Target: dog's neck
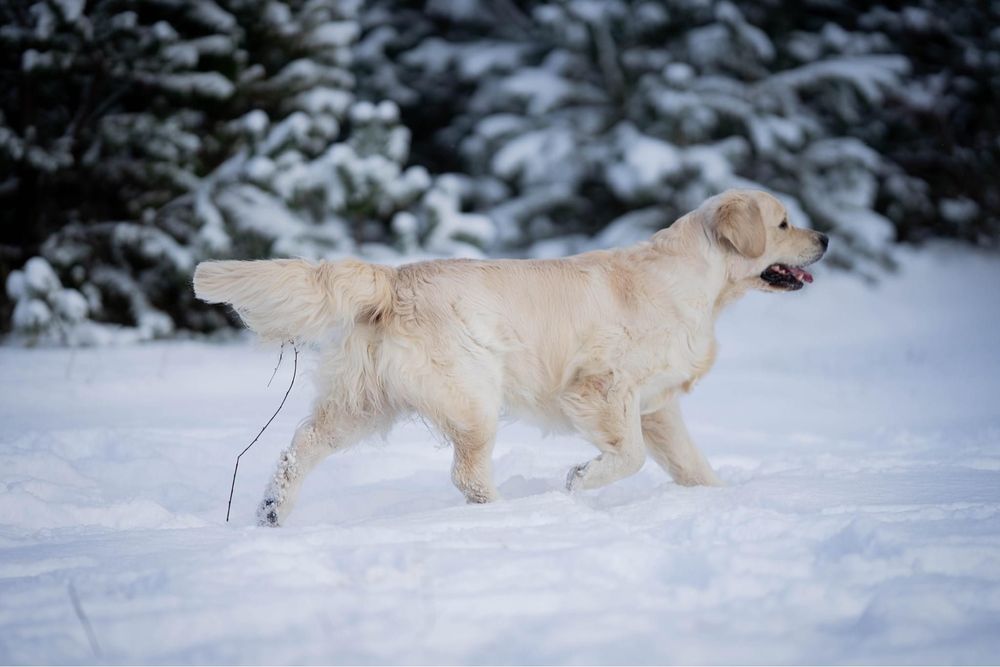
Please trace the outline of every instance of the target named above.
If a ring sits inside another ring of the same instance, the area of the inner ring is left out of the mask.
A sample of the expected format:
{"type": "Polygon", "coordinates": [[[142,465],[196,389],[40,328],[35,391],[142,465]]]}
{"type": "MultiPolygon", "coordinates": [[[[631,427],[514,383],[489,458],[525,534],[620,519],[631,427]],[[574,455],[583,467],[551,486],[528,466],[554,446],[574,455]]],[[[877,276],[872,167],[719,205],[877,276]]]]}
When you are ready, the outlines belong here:
{"type": "Polygon", "coordinates": [[[743,282],[727,281],[717,296],[714,306],[714,316],[717,317],[720,312],[727,306],[745,295],[750,288],[743,282]]]}
{"type": "Polygon", "coordinates": [[[672,271],[683,270],[697,275],[696,285],[703,302],[710,304],[713,322],[723,308],[736,301],[748,291],[749,285],[744,281],[734,279],[730,274],[724,253],[708,228],[690,213],[678,220],[669,227],[659,232],[653,237],[651,245],[658,260],[670,263],[663,269],[672,271]]]}

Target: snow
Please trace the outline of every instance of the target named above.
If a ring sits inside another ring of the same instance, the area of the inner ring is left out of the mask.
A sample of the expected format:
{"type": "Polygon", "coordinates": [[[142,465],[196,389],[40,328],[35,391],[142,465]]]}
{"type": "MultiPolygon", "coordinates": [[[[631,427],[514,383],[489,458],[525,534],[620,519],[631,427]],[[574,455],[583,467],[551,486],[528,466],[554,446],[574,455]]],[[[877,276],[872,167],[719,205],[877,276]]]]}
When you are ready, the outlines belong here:
{"type": "Polygon", "coordinates": [[[45,302],[39,299],[33,298],[26,298],[18,301],[14,308],[12,315],[12,324],[19,329],[31,331],[44,328],[50,324],[52,320],[51,310],[45,302]]]}
{"type": "Polygon", "coordinates": [[[573,155],[578,148],[574,143],[574,135],[568,129],[561,127],[554,127],[526,133],[511,138],[494,155],[491,164],[491,172],[507,180],[518,180],[525,184],[544,182],[548,180],[565,178],[563,171],[572,171],[573,155]]]}
{"type": "Polygon", "coordinates": [[[528,115],[540,115],[550,111],[558,106],[563,101],[574,96],[577,91],[577,87],[559,75],[542,68],[522,68],[504,79],[501,84],[501,89],[512,97],[524,100],[526,104],[526,111],[528,115]]]}
{"type": "Polygon", "coordinates": [[[305,45],[315,48],[333,48],[348,45],[357,39],[359,28],[356,22],[350,21],[333,21],[316,26],[305,38],[305,45]]]}
{"type": "Polygon", "coordinates": [[[87,318],[89,309],[88,304],[84,296],[77,290],[70,288],[63,288],[52,296],[52,301],[55,311],[60,317],[69,322],[79,322],[87,318]]]}
{"type": "Polygon", "coordinates": [[[53,2],[59,9],[65,21],[71,23],[76,21],[81,15],[83,11],[85,2],[84,0],[54,0],[53,2]]]}
{"type": "Polygon", "coordinates": [[[0,348],[0,364],[7,389],[0,399],[0,549],[0,663],[15,663],[791,663],[992,663],[1000,656],[1000,358],[996,346],[1000,265],[995,256],[938,245],[919,255],[900,250],[901,273],[874,286],[819,266],[816,283],[796,294],[752,294],[722,315],[717,367],[683,403],[691,431],[728,485],[719,489],[678,487],[650,463],[634,477],[597,491],[572,496],[561,490],[566,470],[595,452],[573,436],[547,438],[518,423],[502,429],[494,459],[503,502],[467,507],[449,481],[450,452],[418,423],[401,425],[388,439],[332,457],[310,478],[286,528],[254,528],[253,512],[272,465],[311,401],[306,375],[300,376],[285,409],[242,462],[229,525],[224,520],[233,460],[276,407],[291,375],[289,355],[268,389],[277,351],[244,343],[177,342],[85,350],[0,348]],[[95,634],[96,654],[74,609],[71,589],[95,634]]]}
{"type": "Polygon", "coordinates": [[[427,191],[423,198],[423,204],[428,212],[432,227],[425,241],[425,246],[430,252],[446,256],[452,255],[477,256],[481,254],[481,248],[490,246],[498,232],[494,223],[488,216],[471,213],[464,213],[460,210],[462,182],[455,175],[442,175],[434,186],[427,191]]]}
{"type": "Polygon", "coordinates": [[[641,134],[632,125],[624,124],[620,130],[619,149],[624,160],[616,162],[608,167],[608,179],[617,194],[627,199],[635,197],[636,193],[648,191],[659,186],[680,172],[683,165],[680,153],[677,148],[667,142],[641,134]]]}
{"type": "Polygon", "coordinates": [[[967,224],[980,214],[979,207],[975,202],[967,198],[962,197],[960,198],[950,198],[942,199],[939,205],[941,216],[946,220],[952,223],[959,224],[967,224]]]}
{"type": "Polygon", "coordinates": [[[309,89],[299,94],[295,97],[297,107],[313,115],[328,112],[339,118],[343,117],[353,101],[353,95],[345,91],[322,86],[318,86],[309,89]]]}
{"type": "Polygon", "coordinates": [[[27,261],[24,267],[24,273],[27,285],[38,295],[46,295],[52,293],[60,288],[61,284],[50,264],[44,258],[38,257],[33,257],[27,261]]]}
{"type": "Polygon", "coordinates": [[[221,100],[231,97],[235,91],[233,83],[217,72],[188,72],[175,74],[163,74],[153,77],[144,77],[147,82],[173,92],[185,95],[198,95],[221,100]]]}
{"type": "Polygon", "coordinates": [[[279,199],[259,188],[249,185],[232,185],[218,194],[216,201],[219,207],[238,227],[241,232],[255,234],[263,238],[285,238],[301,232],[306,225],[295,213],[289,211],[279,199]]]}
{"type": "Polygon", "coordinates": [[[904,57],[891,55],[869,55],[832,58],[808,64],[772,75],[758,84],[765,93],[778,94],[785,88],[796,90],[817,86],[822,81],[843,81],[867,99],[870,104],[880,104],[884,96],[883,92],[887,89],[891,90],[901,76],[907,73],[909,64],[904,57]]]}
{"type": "Polygon", "coordinates": [[[209,26],[223,33],[232,31],[236,27],[237,22],[233,15],[228,12],[211,0],[198,0],[188,8],[188,15],[196,21],[204,25],[209,26]]]}

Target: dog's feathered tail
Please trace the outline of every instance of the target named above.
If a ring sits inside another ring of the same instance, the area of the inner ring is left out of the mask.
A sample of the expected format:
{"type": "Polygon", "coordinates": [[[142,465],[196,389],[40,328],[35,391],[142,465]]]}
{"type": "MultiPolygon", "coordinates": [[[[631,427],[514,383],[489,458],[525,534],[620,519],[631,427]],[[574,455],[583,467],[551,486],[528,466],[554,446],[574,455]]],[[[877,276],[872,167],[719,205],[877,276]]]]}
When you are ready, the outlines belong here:
{"type": "Polygon", "coordinates": [[[231,304],[247,326],[265,340],[318,342],[328,338],[332,331],[361,322],[375,323],[391,312],[394,296],[393,286],[394,268],[351,260],[315,263],[296,259],[250,261],[210,261],[200,263],[195,270],[193,283],[196,297],[206,302],[231,304]]]}

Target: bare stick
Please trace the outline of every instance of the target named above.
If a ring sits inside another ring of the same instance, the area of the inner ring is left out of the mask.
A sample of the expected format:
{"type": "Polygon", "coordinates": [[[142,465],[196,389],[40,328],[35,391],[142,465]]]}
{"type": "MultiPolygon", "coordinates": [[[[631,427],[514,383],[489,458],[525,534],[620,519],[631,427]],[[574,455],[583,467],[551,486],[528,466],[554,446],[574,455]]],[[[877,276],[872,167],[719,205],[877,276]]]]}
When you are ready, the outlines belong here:
{"type": "Polygon", "coordinates": [[[68,582],[68,593],[76,615],[84,629],[94,656],[99,659],[103,656],[101,649],[91,625],[82,607],[74,586],[72,582],[68,582]]]}
{"type": "Polygon", "coordinates": [[[227,507],[226,521],[229,522],[232,501],[234,493],[235,483],[240,459],[257,441],[266,429],[276,417],[283,407],[291,391],[295,381],[297,372],[297,365],[298,351],[293,342],[293,350],[294,354],[293,363],[293,373],[291,381],[280,404],[274,413],[261,429],[257,435],[237,457],[233,474],[229,499],[227,507]]]}
{"type": "Polygon", "coordinates": [[[271,377],[267,384],[268,389],[273,381],[273,380],[276,375],[278,369],[279,369],[283,359],[283,351],[285,346],[285,342],[282,342],[279,354],[279,358],[276,365],[271,377]]]}

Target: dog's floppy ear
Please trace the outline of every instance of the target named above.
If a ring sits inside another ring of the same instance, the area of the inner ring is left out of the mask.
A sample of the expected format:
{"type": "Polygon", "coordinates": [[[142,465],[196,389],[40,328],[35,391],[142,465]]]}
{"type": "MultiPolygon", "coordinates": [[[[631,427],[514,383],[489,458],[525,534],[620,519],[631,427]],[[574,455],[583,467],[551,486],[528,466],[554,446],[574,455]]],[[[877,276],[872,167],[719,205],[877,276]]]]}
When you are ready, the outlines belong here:
{"type": "Polygon", "coordinates": [[[728,244],[744,257],[759,258],[764,254],[766,243],[766,232],[760,207],[753,197],[733,193],[724,195],[715,212],[713,223],[717,239],[724,245],[728,244]]]}

